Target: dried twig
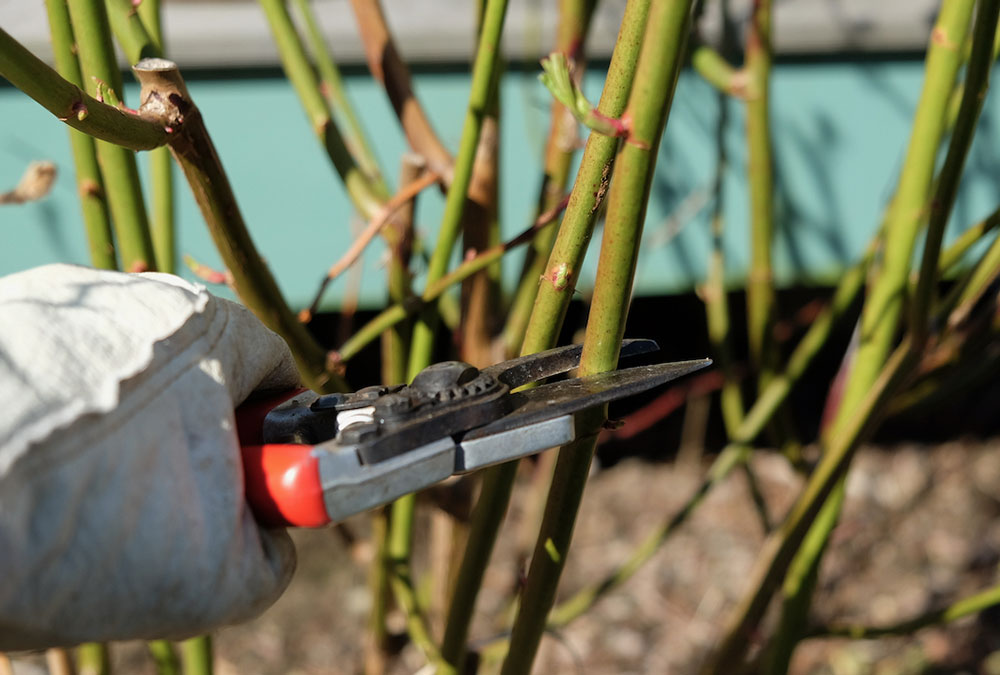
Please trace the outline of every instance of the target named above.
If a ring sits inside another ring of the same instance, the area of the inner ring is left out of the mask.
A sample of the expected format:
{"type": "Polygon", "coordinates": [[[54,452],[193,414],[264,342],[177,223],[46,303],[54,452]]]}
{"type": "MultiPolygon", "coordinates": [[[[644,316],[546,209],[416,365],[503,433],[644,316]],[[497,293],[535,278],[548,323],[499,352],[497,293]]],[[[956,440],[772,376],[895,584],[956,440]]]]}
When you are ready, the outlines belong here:
{"type": "Polygon", "coordinates": [[[424,189],[438,181],[440,177],[435,171],[427,170],[422,173],[418,179],[400,189],[375,215],[361,234],[357,237],[348,250],[328,271],[308,309],[302,311],[299,317],[302,322],[309,322],[317,310],[323,294],[329,284],[348,268],[355,263],[367,246],[388,222],[395,212],[410,201],[424,189]]]}
{"type": "Polygon", "coordinates": [[[0,204],[20,204],[40,200],[49,193],[57,175],[57,166],[51,161],[36,161],[30,163],[16,187],[9,191],[0,194],[0,204]]]}
{"type": "Polygon", "coordinates": [[[352,0],[352,6],[358,22],[359,34],[364,44],[367,59],[371,73],[384,86],[411,148],[426,159],[428,167],[441,175],[445,184],[451,183],[453,158],[438,137],[412,89],[409,69],[398,52],[378,0],[352,0]]]}

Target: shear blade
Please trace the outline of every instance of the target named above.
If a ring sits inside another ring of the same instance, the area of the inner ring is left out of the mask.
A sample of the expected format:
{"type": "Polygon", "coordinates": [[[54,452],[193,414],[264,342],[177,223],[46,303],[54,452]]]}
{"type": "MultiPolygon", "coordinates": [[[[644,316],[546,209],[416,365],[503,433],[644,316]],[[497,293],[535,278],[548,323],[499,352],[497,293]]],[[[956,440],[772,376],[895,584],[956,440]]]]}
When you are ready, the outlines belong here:
{"type": "MultiPolygon", "coordinates": [[[[492,376],[512,389],[550,377],[564,373],[578,367],[582,351],[582,344],[574,344],[516,358],[485,368],[480,372],[492,376]]],[[[659,346],[653,339],[628,339],[622,341],[619,359],[658,351],[659,346]]]]}
{"type": "Polygon", "coordinates": [[[713,362],[709,359],[696,360],[641,366],[546,384],[530,389],[510,394],[511,412],[502,418],[466,433],[463,440],[472,440],[516,428],[524,427],[564,415],[574,413],[639,393],[706,367],[713,362]]]}

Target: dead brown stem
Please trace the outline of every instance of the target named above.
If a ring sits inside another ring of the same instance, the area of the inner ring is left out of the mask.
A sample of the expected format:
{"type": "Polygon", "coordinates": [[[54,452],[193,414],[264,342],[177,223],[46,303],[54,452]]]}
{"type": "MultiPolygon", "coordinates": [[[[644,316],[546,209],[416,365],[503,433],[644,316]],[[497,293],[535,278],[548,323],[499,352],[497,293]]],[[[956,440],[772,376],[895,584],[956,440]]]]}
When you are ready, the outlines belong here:
{"type": "MultiPolygon", "coordinates": [[[[473,170],[472,182],[462,220],[463,246],[466,251],[478,251],[486,249],[497,241],[498,134],[499,126],[495,110],[491,110],[484,119],[480,141],[473,170]]],[[[498,325],[496,308],[500,299],[498,279],[492,267],[482,270],[462,283],[461,359],[480,368],[493,364],[503,357],[493,352],[493,339],[498,325]]]]}
{"type": "Polygon", "coordinates": [[[327,272],[309,308],[300,314],[300,321],[308,322],[318,309],[322,296],[328,285],[349,267],[354,264],[368,245],[385,226],[396,211],[408,203],[424,189],[438,181],[441,176],[433,171],[427,170],[422,173],[418,179],[402,187],[372,219],[368,225],[356,239],[348,250],[327,272]]]}
{"type": "Polygon", "coordinates": [[[66,649],[58,648],[54,648],[46,650],[46,663],[49,672],[53,675],[75,675],[76,671],[70,654],[66,649]]]}
{"type": "Polygon", "coordinates": [[[384,86],[411,148],[426,159],[428,168],[437,173],[446,185],[451,183],[453,158],[437,135],[412,89],[409,68],[400,56],[388,28],[379,0],[351,0],[371,73],[384,86]]]}

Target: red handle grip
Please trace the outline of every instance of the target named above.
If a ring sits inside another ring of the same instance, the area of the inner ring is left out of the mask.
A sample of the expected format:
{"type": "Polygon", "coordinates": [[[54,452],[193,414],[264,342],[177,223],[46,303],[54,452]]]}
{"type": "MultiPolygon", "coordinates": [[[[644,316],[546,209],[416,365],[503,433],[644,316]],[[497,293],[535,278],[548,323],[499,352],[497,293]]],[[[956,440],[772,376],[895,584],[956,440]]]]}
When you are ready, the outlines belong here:
{"type": "Polygon", "coordinates": [[[265,526],[282,527],[320,527],[331,522],[325,508],[317,458],[312,455],[312,446],[292,444],[263,444],[263,425],[266,415],[273,408],[299,392],[299,390],[283,393],[279,396],[250,401],[240,406],[236,412],[237,431],[241,446],[245,481],[246,498],[258,521],[265,526]]]}

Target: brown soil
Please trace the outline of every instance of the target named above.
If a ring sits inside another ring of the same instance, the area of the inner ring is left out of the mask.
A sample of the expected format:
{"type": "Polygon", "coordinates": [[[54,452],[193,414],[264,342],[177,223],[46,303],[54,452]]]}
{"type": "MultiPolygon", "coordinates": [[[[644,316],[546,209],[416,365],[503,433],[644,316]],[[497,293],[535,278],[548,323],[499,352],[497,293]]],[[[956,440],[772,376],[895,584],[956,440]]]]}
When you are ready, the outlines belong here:
{"type": "MultiPolygon", "coordinates": [[[[814,621],[886,625],[924,613],[996,583],[1000,548],[1000,448],[995,440],[924,447],[909,444],[889,451],[869,448],[859,454],[850,477],[846,507],[823,565],[813,609],[814,621]]],[[[602,598],[590,611],[556,635],[545,637],[534,672],[600,674],[693,673],[715,639],[728,609],[740,598],[764,534],[762,519],[751,501],[744,472],[734,472],[634,577],[602,598]]],[[[364,566],[352,560],[350,548],[332,530],[295,532],[300,554],[299,570],[287,593],[257,621],[220,631],[215,640],[218,675],[288,673],[351,674],[360,672],[363,636],[369,607],[364,566]]],[[[562,598],[599,579],[625,560],[646,534],[677,511],[701,480],[703,470],[629,460],[595,475],[589,485],[560,594],[562,598]]],[[[809,640],[797,650],[791,672],[805,674],[1000,673],[1000,612],[988,612],[941,627],[924,629],[914,636],[873,641],[809,640]]],[[[521,571],[516,550],[528,480],[524,475],[481,596],[472,638],[478,645],[502,632],[491,617],[501,616],[521,571]]],[[[777,522],[803,482],[782,458],[761,452],[752,464],[772,522],[777,522]]],[[[153,673],[140,644],[115,646],[117,673],[153,673]]],[[[391,673],[415,673],[423,662],[413,646],[406,646],[395,660],[391,673]]],[[[362,516],[348,525],[362,535],[367,522],[362,516]]],[[[367,556],[364,546],[354,546],[355,559],[367,556]]],[[[401,617],[396,614],[391,625],[401,629],[401,617]]]]}

